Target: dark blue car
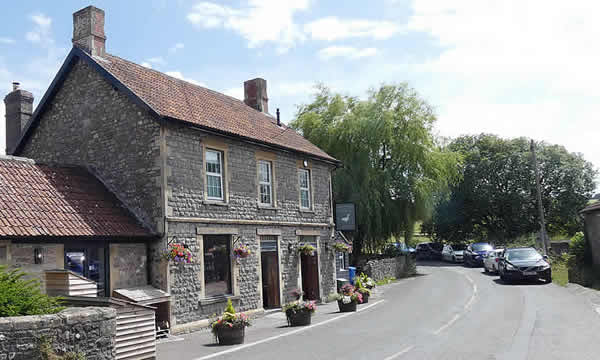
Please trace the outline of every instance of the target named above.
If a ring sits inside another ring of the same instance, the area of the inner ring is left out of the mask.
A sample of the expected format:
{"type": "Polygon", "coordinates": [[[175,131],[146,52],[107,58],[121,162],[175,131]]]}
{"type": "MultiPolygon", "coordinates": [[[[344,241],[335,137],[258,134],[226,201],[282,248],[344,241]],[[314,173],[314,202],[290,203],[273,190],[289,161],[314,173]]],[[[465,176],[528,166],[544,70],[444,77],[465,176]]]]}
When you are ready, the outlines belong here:
{"type": "Polygon", "coordinates": [[[483,260],[485,255],[490,251],[494,250],[493,246],[488,243],[474,243],[469,245],[463,253],[463,257],[465,266],[483,266],[483,260]]]}

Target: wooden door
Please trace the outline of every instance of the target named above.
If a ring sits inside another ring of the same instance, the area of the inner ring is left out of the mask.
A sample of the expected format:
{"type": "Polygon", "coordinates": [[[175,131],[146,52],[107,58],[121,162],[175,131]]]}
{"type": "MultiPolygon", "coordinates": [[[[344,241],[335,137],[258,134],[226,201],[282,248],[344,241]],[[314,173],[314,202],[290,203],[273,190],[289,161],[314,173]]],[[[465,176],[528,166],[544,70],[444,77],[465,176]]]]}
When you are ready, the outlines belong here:
{"type": "Polygon", "coordinates": [[[301,254],[302,288],[304,295],[304,300],[319,300],[319,285],[318,262],[318,255],[316,254],[312,256],[301,254]]]}
{"type": "Polygon", "coordinates": [[[267,309],[280,307],[279,272],[277,251],[262,251],[261,254],[262,279],[263,301],[263,308],[267,309]]]}

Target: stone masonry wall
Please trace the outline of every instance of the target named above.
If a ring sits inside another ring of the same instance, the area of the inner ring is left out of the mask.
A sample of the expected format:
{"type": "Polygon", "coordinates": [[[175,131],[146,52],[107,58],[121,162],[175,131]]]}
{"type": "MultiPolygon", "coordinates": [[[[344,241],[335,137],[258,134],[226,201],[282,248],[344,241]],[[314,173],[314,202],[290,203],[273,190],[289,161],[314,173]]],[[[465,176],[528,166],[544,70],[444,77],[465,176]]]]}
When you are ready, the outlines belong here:
{"type": "Polygon", "coordinates": [[[144,243],[116,243],[110,245],[110,274],[111,290],[141,286],[148,284],[147,253],[147,245],[144,243]]]}
{"type": "MultiPolygon", "coordinates": [[[[242,243],[247,244],[251,251],[251,256],[240,260],[235,266],[235,274],[239,298],[233,301],[234,305],[239,312],[263,307],[260,302],[259,263],[259,237],[256,228],[281,230],[282,235],[280,240],[282,281],[283,303],[292,301],[289,292],[298,287],[299,279],[299,267],[300,255],[293,249],[289,251],[288,243],[297,246],[298,240],[296,233],[297,227],[288,226],[222,225],[216,225],[210,224],[211,228],[220,227],[237,228],[242,243]]],[[[200,297],[202,283],[200,276],[202,261],[199,257],[200,249],[197,241],[196,228],[206,226],[201,224],[176,222],[169,225],[169,235],[177,238],[178,243],[184,244],[194,253],[194,261],[190,264],[171,264],[170,269],[172,305],[172,321],[174,325],[205,319],[212,315],[222,312],[225,306],[225,301],[205,303],[200,297]]],[[[334,250],[325,251],[326,245],[329,241],[329,229],[321,229],[319,257],[321,265],[321,294],[323,298],[335,291],[335,277],[334,250]]]]}
{"type": "Polygon", "coordinates": [[[69,308],[57,314],[50,315],[28,316],[0,318],[0,360],[36,360],[41,358],[38,349],[40,340],[46,338],[51,342],[55,351],[59,354],[72,351],[82,352],[88,360],[109,360],[115,358],[116,310],[112,308],[103,308],[90,307],[86,308],[69,308]]]}
{"type": "Polygon", "coordinates": [[[159,123],[122,93],[114,88],[85,62],[78,61],[75,65],[58,91],[21,153],[15,155],[29,157],[44,163],[78,165],[91,168],[105,183],[110,190],[117,195],[138,218],[154,230],[162,223],[160,200],[160,163],[159,159],[160,147],[160,127],[159,123]]]}
{"type": "Polygon", "coordinates": [[[386,278],[393,277],[397,279],[412,275],[416,272],[416,262],[414,258],[410,256],[403,255],[395,257],[368,261],[362,270],[364,273],[376,281],[382,280],[386,278]]]}
{"type": "Polygon", "coordinates": [[[8,248],[7,251],[10,258],[6,263],[12,268],[18,268],[25,272],[28,278],[34,278],[40,281],[41,290],[45,292],[45,270],[60,269],[64,268],[64,244],[34,243],[20,243],[14,242],[4,242],[8,248]],[[42,264],[35,264],[34,253],[35,248],[42,248],[43,260],[42,264]]]}

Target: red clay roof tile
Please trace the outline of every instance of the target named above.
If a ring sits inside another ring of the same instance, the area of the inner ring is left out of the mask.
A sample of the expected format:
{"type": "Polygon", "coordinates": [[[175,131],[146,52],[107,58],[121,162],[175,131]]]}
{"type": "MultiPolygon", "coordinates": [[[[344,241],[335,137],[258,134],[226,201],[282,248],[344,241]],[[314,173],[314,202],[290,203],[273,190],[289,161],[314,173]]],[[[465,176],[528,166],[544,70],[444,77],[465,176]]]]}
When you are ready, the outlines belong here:
{"type": "Polygon", "coordinates": [[[0,236],[87,236],[126,237],[151,236],[150,232],[142,227],[114,196],[95,178],[82,168],[68,167],[50,167],[12,158],[0,158],[0,174],[9,174],[0,180],[0,236]]]}

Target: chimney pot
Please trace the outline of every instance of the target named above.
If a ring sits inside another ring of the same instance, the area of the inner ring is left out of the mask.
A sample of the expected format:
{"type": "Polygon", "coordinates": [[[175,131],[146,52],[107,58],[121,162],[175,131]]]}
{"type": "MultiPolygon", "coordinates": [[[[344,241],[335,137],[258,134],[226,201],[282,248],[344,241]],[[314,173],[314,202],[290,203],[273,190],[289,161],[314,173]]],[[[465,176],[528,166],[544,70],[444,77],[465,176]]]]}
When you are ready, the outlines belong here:
{"type": "Polygon", "coordinates": [[[23,130],[27,124],[32,115],[33,109],[33,102],[34,98],[31,92],[20,89],[20,83],[16,81],[12,83],[13,87],[13,91],[8,94],[4,99],[6,111],[5,110],[6,124],[6,154],[11,155],[13,154],[18,141],[20,140],[23,130]]]}
{"type": "Polygon", "coordinates": [[[101,9],[91,6],[89,6],[73,13],[73,37],[72,39],[73,45],[80,48],[93,56],[104,56],[105,52],[105,45],[106,37],[104,32],[105,12],[101,9]]]}
{"type": "Polygon", "coordinates": [[[260,78],[256,78],[244,82],[244,103],[249,106],[261,112],[268,113],[268,106],[267,87],[266,80],[260,78]]]}
{"type": "Polygon", "coordinates": [[[280,112],[279,108],[276,109],[277,125],[280,126],[281,126],[280,117],[280,112]]]}

